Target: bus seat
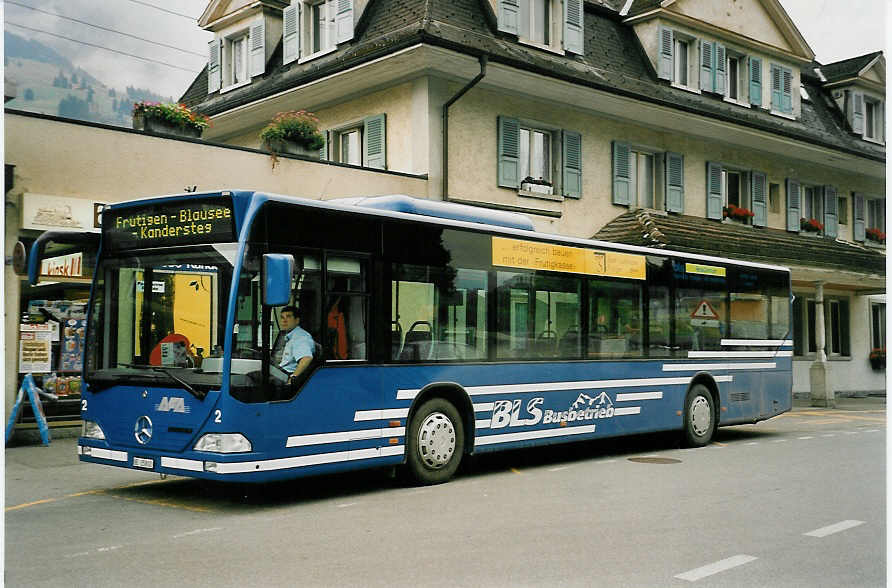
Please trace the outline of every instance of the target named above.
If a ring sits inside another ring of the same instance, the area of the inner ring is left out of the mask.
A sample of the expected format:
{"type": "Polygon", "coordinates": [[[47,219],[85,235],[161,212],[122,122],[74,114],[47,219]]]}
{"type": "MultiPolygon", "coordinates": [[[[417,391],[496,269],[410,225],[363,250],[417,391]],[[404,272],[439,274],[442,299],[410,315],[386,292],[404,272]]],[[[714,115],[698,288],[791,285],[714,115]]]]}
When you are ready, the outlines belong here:
{"type": "Polygon", "coordinates": [[[425,321],[417,321],[411,325],[409,330],[406,334],[402,349],[399,358],[402,361],[415,361],[428,359],[432,344],[432,328],[429,322],[425,321]],[[417,330],[416,327],[426,327],[428,331],[417,330]]]}
{"type": "Polygon", "coordinates": [[[392,321],[391,342],[391,358],[394,359],[399,358],[402,347],[402,327],[398,321],[392,321]]]}
{"type": "Polygon", "coordinates": [[[555,355],[557,350],[557,333],[552,330],[545,330],[537,336],[535,343],[535,351],[540,356],[547,357],[551,357],[555,355]]]}
{"type": "Polygon", "coordinates": [[[560,339],[558,345],[558,354],[562,357],[576,357],[580,352],[580,337],[578,329],[579,328],[573,327],[566,331],[564,335],[560,339]]]}

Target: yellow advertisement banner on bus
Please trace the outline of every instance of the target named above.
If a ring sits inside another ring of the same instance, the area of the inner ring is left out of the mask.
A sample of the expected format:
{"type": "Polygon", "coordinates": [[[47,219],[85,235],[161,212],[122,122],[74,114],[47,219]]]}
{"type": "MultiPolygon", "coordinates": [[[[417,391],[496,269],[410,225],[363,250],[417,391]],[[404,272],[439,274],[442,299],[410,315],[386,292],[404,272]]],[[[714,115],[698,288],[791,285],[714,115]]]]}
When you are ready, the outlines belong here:
{"type": "Polygon", "coordinates": [[[588,249],[538,242],[497,237],[492,237],[492,263],[496,266],[604,276],[644,280],[646,276],[646,256],[588,249]]]}

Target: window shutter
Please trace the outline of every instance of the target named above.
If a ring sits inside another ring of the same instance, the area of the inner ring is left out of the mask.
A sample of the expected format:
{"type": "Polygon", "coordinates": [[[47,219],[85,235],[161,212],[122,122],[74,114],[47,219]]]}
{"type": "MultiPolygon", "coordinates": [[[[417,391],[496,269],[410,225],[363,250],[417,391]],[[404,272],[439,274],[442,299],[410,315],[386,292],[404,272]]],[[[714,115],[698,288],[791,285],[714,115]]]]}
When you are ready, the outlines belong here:
{"type": "Polygon", "coordinates": [[[762,63],[761,59],[753,57],[749,57],[749,64],[750,79],[749,88],[749,100],[751,105],[761,106],[762,102],[762,63]]]}
{"type": "Polygon", "coordinates": [[[827,185],[823,187],[824,199],[824,226],[825,224],[824,234],[829,237],[836,238],[838,235],[838,198],[837,189],[833,186],[827,185]]]}
{"type": "Polygon", "coordinates": [[[324,142],[322,147],[320,148],[319,153],[320,160],[324,161],[329,159],[329,149],[330,135],[330,131],[320,131],[323,137],[324,142]]]}
{"type": "Polygon", "coordinates": [[[659,78],[671,81],[674,76],[674,33],[672,29],[661,27],[659,29],[659,41],[660,49],[659,53],[658,74],[659,78]]]}
{"type": "Polygon", "coordinates": [[[371,116],[364,119],[363,142],[363,162],[365,167],[376,169],[386,169],[386,114],[378,114],[380,115],[371,116]]]}
{"type": "Polygon", "coordinates": [[[565,197],[580,198],[582,194],[582,173],[581,134],[577,132],[564,130],[562,134],[563,143],[562,147],[563,157],[562,192],[565,197]]]}
{"type": "Polygon", "coordinates": [[[715,46],[715,84],[714,91],[719,94],[724,94],[726,87],[726,51],[724,46],[717,43],[715,46]]]}
{"type": "Polygon", "coordinates": [[[722,188],[722,165],[712,162],[707,162],[707,218],[718,220],[722,220],[723,205],[722,188]]]}
{"type": "Polygon", "coordinates": [[[701,45],[700,76],[700,89],[704,91],[713,91],[714,86],[715,50],[715,46],[714,42],[702,40],[701,45]]]}
{"type": "Polygon", "coordinates": [[[498,15],[498,31],[516,35],[519,33],[518,27],[519,15],[519,0],[499,0],[498,3],[499,10],[498,15]]]}
{"type": "Polygon", "coordinates": [[[665,152],[664,169],[665,179],[664,183],[665,189],[665,207],[668,212],[684,213],[684,160],[682,154],[665,152]]]}
{"type": "Polygon", "coordinates": [[[771,73],[771,110],[782,111],[782,106],[783,98],[781,72],[779,67],[771,63],[770,71],[771,73]]]}
{"type": "Polygon", "coordinates": [[[354,17],[353,0],[338,0],[336,21],[337,23],[337,43],[345,42],[353,39],[354,33],[354,17]]]}
{"type": "Polygon", "coordinates": [[[584,55],[584,21],[583,0],[564,0],[564,49],[569,52],[579,55],[584,55]]]}
{"type": "Polygon", "coordinates": [[[208,94],[220,90],[221,80],[220,55],[220,45],[218,39],[213,39],[208,45],[209,50],[208,73],[208,94]]]}
{"type": "Polygon", "coordinates": [[[519,170],[519,121],[513,118],[498,116],[498,186],[517,189],[520,185],[519,170]]]}
{"type": "Polygon", "coordinates": [[[782,96],[781,111],[787,113],[792,113],[792,71],[786,68],[782,68],[782,96]]]}
{"type": "Polygon", "coordinates": [[[863,194],[855,193],[853,196],[853,240],[860,242],[864,242],[866,237],[865,214],[865,199],[863,194]]]}
{"type": "Polygon", "coordinates": [[[612,145],[613,155],[613,204],[628,206],[630,204],[631,176],[631,166],[630,162],[631,154],[631,150],[628,144],[617,141],[613,141],[612,145]]]}
{"type": "Polygon", "coordinates": [[[265,73],[265,23],[264,18],[262,15],[250,26],[250,65],[251,77],[265,73]]]}
{"type": "Polygon", "coordinates": [[[786,181],[787,201],[787,230],[793,232],[800,232],[800,199],[800,186],[799,182],[788,177],[786,181]]]}
{"type": "Polygon", "coordinates": [[[885,143],[885,115],[884,102],[882,99],[878,104],[878,114],[879,118],[877,124],[877,139],[885,143]]]}
{"type": "Polygon", "coordinates": [[[529,38],[531,35],[530,25],[531,9],[531,0],[517,0],[518,8],[518,22],[517,33],[520,38],[529,38]]]}
{"type": "Polygon", "coordinates": [[[751,200],[754,214],[753,221],[753,226],[767,226],[766,185],[766,175],[761,172],[754,171],[751,175],[751,200]]]}
{"type": "Polygon", "coordinates": [[[283,64],[287,64],[298,59],[300,51],[300,37],[298,33],[298,17],[299,3],[286,7],[283,11],[283,64]]]}
{"type": "Polygon", "coordinates": [[[852,128],[855,133],[860,134],[864,134],[864,95],[860,92],[852,92],[853,102],[853,107],[852,128]]]}

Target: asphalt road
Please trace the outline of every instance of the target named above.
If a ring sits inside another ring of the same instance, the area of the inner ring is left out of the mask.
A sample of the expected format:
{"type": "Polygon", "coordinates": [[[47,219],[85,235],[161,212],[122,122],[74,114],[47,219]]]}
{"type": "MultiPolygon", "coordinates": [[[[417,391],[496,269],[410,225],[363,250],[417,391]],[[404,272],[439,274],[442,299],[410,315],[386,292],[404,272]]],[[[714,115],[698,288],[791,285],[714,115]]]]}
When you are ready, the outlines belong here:
{"type": "Polygon", "coordinates": [[[759,425],[720,429],[714,444],[697,450],[679,449],[670,435],[557,446],[474,459],[449,484],[425,488],[405,487],[380,471],[325,477],[259,487],[222,486],[76,462],[74,438],[55,441],[50,447],[29,446],[6,449],[5,578],[7,586],[449,586],[885,586],[886,578],[885,399],[850,410],[800,409],[759,425]]]}

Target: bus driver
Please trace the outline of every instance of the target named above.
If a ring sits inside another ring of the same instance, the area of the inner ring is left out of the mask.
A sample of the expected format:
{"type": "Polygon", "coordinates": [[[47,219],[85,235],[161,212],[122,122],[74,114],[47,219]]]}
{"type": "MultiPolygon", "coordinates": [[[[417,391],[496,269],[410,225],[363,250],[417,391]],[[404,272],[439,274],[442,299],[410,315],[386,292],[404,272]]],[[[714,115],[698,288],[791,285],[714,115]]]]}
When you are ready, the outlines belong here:
{"type": "Polygon", "coordinates": [[[285,306],[280,312],[282,331],[286,332],[283,352],[279,367],[290,374],[289,383],[295,381],[299,376],[312,362],[315,343],[311,335],[299,326],[300,320],[300,311],[294,306],[285,306]]]}

